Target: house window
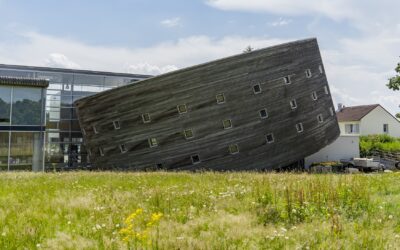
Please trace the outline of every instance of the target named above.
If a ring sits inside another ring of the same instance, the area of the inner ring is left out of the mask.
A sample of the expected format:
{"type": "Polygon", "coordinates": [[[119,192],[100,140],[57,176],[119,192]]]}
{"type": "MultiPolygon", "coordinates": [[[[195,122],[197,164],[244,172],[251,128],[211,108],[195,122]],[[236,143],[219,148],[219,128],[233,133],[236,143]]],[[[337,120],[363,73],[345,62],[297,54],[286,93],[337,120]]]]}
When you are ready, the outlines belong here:
{"type": "Polygon", "coordinates": [[[274,137],[272,133],[271,134],[267,134],[266,137],[266,142],[269,143],[273,143],[274,141],[274,137]]]}
{"type": "Polygon", "coordinates": [[[286,76],[282,79],[284,79],[284,83],[288,85],[289,84],[291,84],[291,80],[290,76],[286,76]]]}
{"type": "Polygon", "coordinates": [[[146,113],[141,115],[142,117],[142,119],[143,123],[149,123],[151,120],[150,114],[149,113],[146,113]]]}
{"type": "Polygon", "coordinates": [[[192,129],[188,129],[184,130],[184,135],[186,139],[189,139],[194,137],[194,135],[192,129]]]}
{"type": "Polygon", "coordinates": [[[230,154],[235,154],[239,153],[239,148],[237,144],[233,144],[229,145],[229,150],[230,154]]]}
{"type": "Polygon", "coordinates": [[[93,128],[94,134],[98,134],[98,130],[97,130],[96,126],[93,126],[93,128]]]}
{"type": "Polygon", "coordinates": [[[309,69],[308,68],[305,72],[307,78],[311,78],[312,76],[311,70],[309,69]]]}
{"type": "Polygon", "coordinates": [[[322,65],[319,65],[319,70],[320,74],[323,74],[323,69],[322,65]]]}
{"type": "Polygon", "coordinates": [[[225,103],[225,97],[223,93],[219,94],[216,95],[217,104],[220,104],[225,103]]]}
{"type": "Polygon", "coordinates": [[[229,119],[225,119],[227,120],[223,120],[222,124],[223,122],[223,127],[224,129],[228,129],[232,128],[232,121],[229,119]]]}
{"type": "Polygon", "coordinates": [[[324,86],[324,90],[325,94],[329,95],[327,94],[329,94],[328,87],[326,86],[324,86]]]}
{"type": "Polygon", "coordinates": [[[113,121],[113,125],[115,130],[121,129],[120,128],[120,122],[118,120],[114,120],[116,121],[113,121]]]}
{"type": "Polygon", "coordinates": [[[257,84],[253,86],[253,90],[254,94],[258,94],[261,93],[261,88],[260,84],[257,84]]]}
{"type": "Polygon", "coordinates": [[[387,134],[388,132],[389,134],[389,125],[387,124],[383,124],[383,132],[387,134]]]}
{"type": "Polygon", "coordinates": [[[296,109],[297,107],[297,103],[295,99],[294,99],[290,101],[290,105],[292,109],[296,109]]]}
{"type": "Polygon", "coordinates": [[[311,97],[312,95],[312,98],[314,101],[318,99],[318,97],[316,91],[313,91],[311,97]]]}
{"type": "Polygon", "coordinates": [[[158,145],[157,139],[155,138],[149,138],[148,141],[150,148],[155,147],[159,146],[158,145]]]}
{"type": "Polygon", "coordinates": [[[324,121],[322,114],[319,114],[317,117],[318,122],[321,123],[324,121]]]}
{"type": "Polygon", "coordinates": [[[127,149],[125,144],[120,144],[119,146],[121,153],[123,153],[127,152],[127,149]]]}
{"type": "Polygon", "coordinates": [[[178,109],[179,114],[187,113],[187,109],[186,104],[182,104],[177,106],[177,111],[178,109]]]}
{"type": "Polygon", "coordinates": [[[331,117],[332,116],[334,116],[334,110],[331,106],[329,109],[331,117]]]}
{"type": "Polygon", "coordinates": [[[99,147],[99,152],[100,156],[104,156],[104,151],[102,147],[99,147]]]}
{"type": "Polygon", "coordinates": [[[264,119],[268,117],[268,114],[266,109],[263,109],[259,111],[259,114],[262,119],[264,119]]]}
{"type": "Polygon", "coordinates": [[[193,155],[191,156],[192,164],[196,164],[200,163],[200,158],[198,154],[193,155]]]}
{"type": "Polygon", "coordinates": [[[359,124],[345,124],[345,133],[348,134],[358,134],[359,132],[359,124]]]}

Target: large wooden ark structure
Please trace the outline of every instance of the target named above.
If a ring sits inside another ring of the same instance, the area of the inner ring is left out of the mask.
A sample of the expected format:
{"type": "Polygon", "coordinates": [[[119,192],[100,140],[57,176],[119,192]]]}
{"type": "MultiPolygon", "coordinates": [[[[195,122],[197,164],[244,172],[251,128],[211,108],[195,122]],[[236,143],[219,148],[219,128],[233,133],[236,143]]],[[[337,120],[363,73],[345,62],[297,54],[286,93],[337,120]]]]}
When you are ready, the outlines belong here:
{"type": "Polygon", "coordinates": [[[316,39],[307,39],[253,51],[172,72],[94,95],[80,100],[75,103],[87,148],[94,166],[100,169],[189,169],[236,170],[273,169],[283,167],[303,159],[334,141],[339,136],[339,129],[321,57],[316,39]]]}

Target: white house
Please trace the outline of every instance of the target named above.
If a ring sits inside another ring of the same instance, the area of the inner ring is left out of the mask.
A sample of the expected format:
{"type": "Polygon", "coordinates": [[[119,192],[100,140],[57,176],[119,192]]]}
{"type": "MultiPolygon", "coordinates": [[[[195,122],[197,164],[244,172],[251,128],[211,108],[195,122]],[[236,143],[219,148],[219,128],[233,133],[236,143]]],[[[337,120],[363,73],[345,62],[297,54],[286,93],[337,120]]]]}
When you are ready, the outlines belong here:
{"type": "Polygon", "coordinates": [[[400,122],[390,113],[379,104],[375,104],[373,105],[368,105],[348,107],[344,107],[340,106],[336,114],[337,116],[341,132],[341,135],[362,135],[383,134],[387,134],[394,137],[400,137],[400,122]]]}
{"type": "Polygon", "coordinates": [[[308,166],[314,162],[333,161],[337,161],[348,158],[359,157],[359,136],[363,135],[382,134],[387,134],[394,137],[400,137],[400,121],[397,119],[379,104],[348,107],[345,107],[339,104],[339,108],[336,113],[341,133],[339,137],[336,141],[312,155],[305,158],[305,165],[308,166]]]}

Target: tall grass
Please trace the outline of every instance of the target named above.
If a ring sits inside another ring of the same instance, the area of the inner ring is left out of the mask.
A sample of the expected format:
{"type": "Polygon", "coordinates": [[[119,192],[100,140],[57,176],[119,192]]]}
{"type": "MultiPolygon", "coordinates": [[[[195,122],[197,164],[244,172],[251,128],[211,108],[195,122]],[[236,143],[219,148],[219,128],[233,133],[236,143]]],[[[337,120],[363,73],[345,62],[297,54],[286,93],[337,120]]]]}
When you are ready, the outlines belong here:
{"type": "Polygon", "coordinates": [[[0,249],[209,249],[396,249],[400,244],[400,175],[396,173],[367,175],[318,175],[296,174],[222,173],[78,173],[53,174],[15,173],[0,173],[0,249]]]}

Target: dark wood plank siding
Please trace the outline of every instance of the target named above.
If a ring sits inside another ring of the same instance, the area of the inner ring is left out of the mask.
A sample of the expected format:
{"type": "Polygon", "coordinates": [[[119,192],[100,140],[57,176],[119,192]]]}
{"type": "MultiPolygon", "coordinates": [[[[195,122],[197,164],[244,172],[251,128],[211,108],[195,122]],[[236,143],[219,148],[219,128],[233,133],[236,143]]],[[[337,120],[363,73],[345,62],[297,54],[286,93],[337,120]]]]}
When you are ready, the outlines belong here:
{"type": "Polygon", "coordinates": [[[176,71],[82,99],[76,102],[80,123],[85,132],[85,142],[91,153],[91,160],[98,168],[125,168],[140,169],[157,166],[167,169],[195,169],[200,168],[222,170],[272,169],[287,165],[313,153],[335,140],[340,134],[335,114],[331,115],[330,111],[333,105],[318,46],[316,39],[307,39],[255,51],[176,71]],[[232,144],[238,144],[240,153],[232,155],[227,148],[232,144]],[[233,127],[229,129],[223,129],[223,119],[231,119],[233,127]],[[186,140],[183,131],[191,128],[195,137],[186,140]],[[187,113],[179,114],[176,107],[184,103],[188,109],[187,113]],[[141,115],[148,112],[151,117],[151,123],[143,123],[141,115]],[[159,146],[150,148],[148,142],[148,138],[156,138],[159,146]],[[216,94],[224,94],[225,102],[217,105],[216,94]],[[199,155],[201,163],[192,164],[191,155],[199,155]],[[268,115],[267,119],[261,119],[259,111],[266,108],[268,115]],[[296,129],[296,123],[303,123],[304,132],[298,133],[296,129]],[[265,136],[271,132],[275,142],[267,143],[265,136]],[[255,94],[253,90],[255,83],[261,86],[261,93],[255,94]],[[113,120],[119,120],[121,128],[115,131],[113,124],[113,120]],[[124,144],[128,152],[120,153],[119,144],[124,144]],[[297,108],[292,110],[290,103],[292,99],[296,100],[297,108]],[[291,84],[285,84],[284,77],[290,76],[291,84]],[[318,100],[312,100],[312,91],[317,93],[318,100]],[[307,78],[306,69],[311,69],[312,76],[307,78]],[[322,115],[324,122],[318,122],[317,115],[322,115]],[[99,152],[100,146],[104,152],[104,157],[99,152]],[[94,134],[93,125],[99,133],[94,134]],[[324,92],[327,87],[328,95],[324,92]]]}

